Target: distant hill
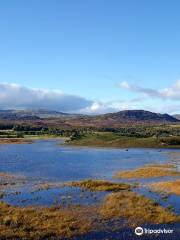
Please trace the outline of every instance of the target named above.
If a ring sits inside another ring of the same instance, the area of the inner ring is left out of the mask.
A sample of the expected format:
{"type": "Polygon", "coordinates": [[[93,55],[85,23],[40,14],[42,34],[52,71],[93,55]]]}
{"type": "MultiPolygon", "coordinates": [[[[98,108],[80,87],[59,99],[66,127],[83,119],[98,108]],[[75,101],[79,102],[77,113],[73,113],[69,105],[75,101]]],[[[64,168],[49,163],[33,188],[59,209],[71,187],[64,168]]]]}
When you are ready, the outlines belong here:
{"type": "Polygon", "coordinates": [[[178,122],[178,120],[172,116],[168,115],[169,114],[164,114],[156,113],[148,111],[142,110],[125,110],[116,113],[106,114],[107,117],[114,119],[126,120],[131,121],[154,121],[171,122],[178,122]]]}
{"type": "Polygon", "coordinates": [[[0,119],[4,119],[15,120],[17,119],[22,120],[32,120],[48,118],[54,118],[69,117],[73,117],[74,115],[75,114],[70,114],[56,111],[42,110],[44,109],[36,110],[31,110],[27,109],[29,110],[0,110],[0,119]]]}
{"type": "Polygon", "coordinates": [[[9,110],[0,110],[0,119],[7,120],[36,120],[40,118],[38,116],[29,114],[23,111],[9,110]]]}
{"type": "Polygon", "coordinates": [[[167,114],[162,114],[141,110],[124,110],[126,111],[122,111],[115,113],[111,113],[100,115],[92,116],[88,116],[86,115],[70,119],[65,122],[71,125],[71,126],[75,126],[94,127],[117,128],[125,126],[130,126],[136,124],[172,124],[177,123],[180,121],[179,120],[167,114]]]}
{"type": "Polygon", "coordinates": [[[177,114],[172,116],[174,117],[179,120],[180,120],[180,114],[177,114]]]}

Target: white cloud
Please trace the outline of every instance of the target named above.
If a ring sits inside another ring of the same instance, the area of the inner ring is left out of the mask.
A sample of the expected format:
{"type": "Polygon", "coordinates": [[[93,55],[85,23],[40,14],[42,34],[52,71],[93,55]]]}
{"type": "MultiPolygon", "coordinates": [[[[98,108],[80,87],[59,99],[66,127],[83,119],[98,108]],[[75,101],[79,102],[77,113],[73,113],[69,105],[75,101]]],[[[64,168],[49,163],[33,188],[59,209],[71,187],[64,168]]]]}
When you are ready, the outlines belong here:
{"type": "Polygon", "coordinates": [[[162,89],[157,90],[150,88],[146,88],[133,84],[131,84],[125,81],[118,84],[118,87],[129,90],[130,91],[142,94],[147,97],[154,97],[163,99],[176,100],[180,100],[180,80],[177,80],[172,86],[162,89]]]}
{"type": "Polygon", "coordinates": [[[114,101],[104,102],[94,101],[92,105],[86,108],[81,110],[80,113],[85,114],[95,114],[93,115],[99,114],[103,114],[113,112],[117,112],[122,110],[133,109],[137,109],[135,108],[137,107],[133,106],[131,101],[122,101],[118,100],[120,101],[114,101]]]}
{"type": "Polygon", "coordinates": [[[78,96],[74,95],[66,94],[61,91],[57,90],[35,89],[21,86],[16,84],[0,83],[0,109],[40,109],[55,110],[65,112],[75,113],[90,114],[100,114],[112,112],[117,112],[122,110],[133,109],[143,109],[158,112],[167,112],[171,113],[180,112],[179,103],[166,105],[160,103],[153,104],[152,102],[155,98],[151,97],[153,96],[157,98],[166,99],[171,99],[180,100],[180,81],[177,81],[172,87],[160,90],[155,90],[132,85],[127,82],[124,82],[118,85],[121,87],[142,94],[136,98],[125,101],[121,100],[104,102],[96,100],[91,100],[78,96]],[[145,102],[146,99],[151,99],[151,102],[145,102]]]}
{"type": "Polygon", "coordinates": [[[132,106],[132,102],[136,102],[138,100],[131,100],[127,102],[125,101],[113,101],[105,102],[89,100],[82,97],[63,93],[63,92],[58,90],[36,89],[21,86],[16,84],[0,83],[0,109],[44,109],[55,110],[65,112],[77,113],[88,114],[101,114],[111,112],[115,112],[126,109],[132,109],[136,106],[132,106]]]}
{"type": "Polygon", "coordinates": [[[25,108],[38,109],[38,108],[55,110],[69,112],[78,111],[92,105],[93,101],[77,96],[63,93],[63,92],[56,90],[34,89],[25,87],[15,84],[0,83],[0,108],[6,109],[15,108],[25,108]]]}
{"type": "Polygon", "coordinates": [[[163,89],[160,91],[162,97],[176,100],[180,100],[180,80],[177,80],[171,87],[163,89]]]}
{"type": "Polygon", "coordinates": [[[82,97],[63,93],[63,92],[58,90],[36,89],[21,86],[16,84],[0,83],[0,109],[44,109],[55,110],[65,112],[77,113],[90,114],[99,114],[111,112],[115,112],[126,109],[130,109],[129,102],[121,101],[102,102],[98,101],[89,100],[82,97]]]}

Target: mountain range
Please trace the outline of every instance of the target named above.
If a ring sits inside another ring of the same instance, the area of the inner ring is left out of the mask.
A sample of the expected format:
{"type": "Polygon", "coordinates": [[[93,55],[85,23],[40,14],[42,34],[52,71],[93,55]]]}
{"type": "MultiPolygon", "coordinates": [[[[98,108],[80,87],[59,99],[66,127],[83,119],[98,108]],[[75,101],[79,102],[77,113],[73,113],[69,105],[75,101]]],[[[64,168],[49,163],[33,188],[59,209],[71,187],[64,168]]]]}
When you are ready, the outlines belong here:
{"type": "Polygon", "coordinates": [[[17,123],[24,122],[32,122],[39,125],[41,124],[50,125],[74,126],[75,127],[80,126],[91,127],[89,126],[98,127],[119,127],[123,125],[138,124],[156,124],[171,123],[175,124],[180,122],[179,115],[173,116],[167,114],[163,114],[142,110],[127,110],[121,111],[114,113],[102,114],[94,116],[94,115],[71,114],[55,111],[43,110],[0,110],[0,118],[1,122],[8,121],[12,121],[17,123]]]}

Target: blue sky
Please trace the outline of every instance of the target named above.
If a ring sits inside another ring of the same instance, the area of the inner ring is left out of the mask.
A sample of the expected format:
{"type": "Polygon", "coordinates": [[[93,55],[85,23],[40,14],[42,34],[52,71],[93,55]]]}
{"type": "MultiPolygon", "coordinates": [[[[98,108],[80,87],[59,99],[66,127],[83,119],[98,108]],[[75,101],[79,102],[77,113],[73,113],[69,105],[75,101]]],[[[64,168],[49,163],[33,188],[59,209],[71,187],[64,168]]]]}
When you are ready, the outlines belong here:
{"type": "Polygon", "coordinates": [[[158,112],[180,113],[180,13],[180,2],[176,0],[153,0],[149,1],[139,0],[75,0],[33,0],[29,1],[19,0],[0,1],[0,108],[22,108],[31,107],[48,108],[65,111],[95,113],[114,111],[125,109],[145,109],[158,112]],[[47,106],[42,102],[48,102],[47,106]],[[76,106],[72,105],[77,102],[76,106]]]}

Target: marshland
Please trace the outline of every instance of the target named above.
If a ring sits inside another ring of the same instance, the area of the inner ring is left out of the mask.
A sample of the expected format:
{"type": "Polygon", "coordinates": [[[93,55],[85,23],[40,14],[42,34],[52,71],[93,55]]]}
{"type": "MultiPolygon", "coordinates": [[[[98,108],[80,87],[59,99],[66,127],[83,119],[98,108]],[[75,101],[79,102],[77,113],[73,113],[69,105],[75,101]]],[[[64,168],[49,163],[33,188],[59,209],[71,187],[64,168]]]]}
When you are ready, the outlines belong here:
{"type": "Polygon", "coordinates": [[[116,148],[73,146],[65,143],[66,139],[56,138],[46,138],[40,139],[31,137],[32,141],[8,144],[6,143],[0,145],[0,193],[1,201],[0,208],[1,212],[0,219],[0,238],[33,239],[117,239],[125,234],[126,239],[137,239],[133,231],[136,226],[147,226],[157,228],[167,226],[174,229],[174,240],[180,233],[180,211],[178,187],[180,172],[180,150],[176,148],[116,148]],[[169,184],[162,185],[167,182],[169,184]]]}

